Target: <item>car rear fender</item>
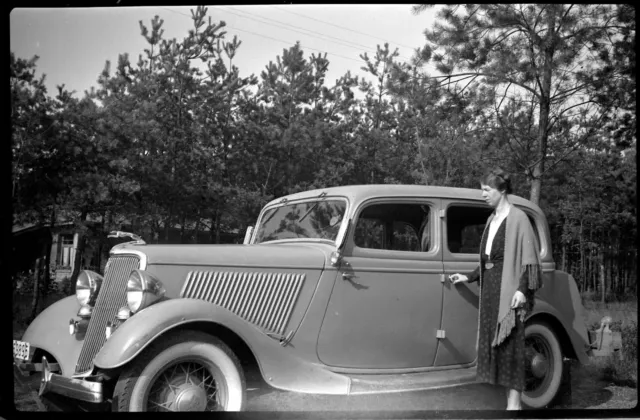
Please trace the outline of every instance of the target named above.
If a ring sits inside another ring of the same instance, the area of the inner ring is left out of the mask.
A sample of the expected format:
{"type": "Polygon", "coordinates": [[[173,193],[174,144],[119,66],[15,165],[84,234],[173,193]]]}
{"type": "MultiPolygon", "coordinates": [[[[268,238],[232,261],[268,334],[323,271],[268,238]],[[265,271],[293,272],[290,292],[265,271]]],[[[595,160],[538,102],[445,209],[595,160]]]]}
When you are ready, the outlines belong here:
{"type": "Polygon", "coordinates": [[[534,322],[540,320],[547,322],[554,328],[561,345],[571,345],[573,352],[562,349],[567,357],[575,355],[579,362],[584,365],[588,360],[588,342],[584,340],[581,334],[575,330],[573,323],[568,320],[556,309],[551,304],[537,297],[533,312],[528,315],[526,322],[534,322]]]}
{"type": "Polygon", "coordinates": [[[344,395],[348,393],[350,383],[348,377],[328,371],[320,365],[305,360],[291,347],[282,347],[279,341],[268,336],[265,332],[226,309],[201,300],[180,298],[172,299],[157,303],[137,313],[117,328],[98,353],[94,360],[95,366],[103,369],[115,369],[133,361],[147,346],[167,333],[177,328],[188,328],[189,324],[213,323],[223,326],[237,335],[248,347],[253,354],[267,383],[276,388],[300,392],[344,395]]]}

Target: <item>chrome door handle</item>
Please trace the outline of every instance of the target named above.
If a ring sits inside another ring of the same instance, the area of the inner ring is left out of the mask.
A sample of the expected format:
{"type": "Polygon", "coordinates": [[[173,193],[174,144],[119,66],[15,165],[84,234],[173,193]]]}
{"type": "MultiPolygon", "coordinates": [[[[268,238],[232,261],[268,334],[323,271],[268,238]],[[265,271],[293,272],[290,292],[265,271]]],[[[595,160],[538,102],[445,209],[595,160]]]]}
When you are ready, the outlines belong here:
{"type": "Polygon", "coordinates": [[[342,279],[345,280],[350,280],[357,276],[354,275],[356,274],[350,273],[344,273],[343,271],[342,275],[342,279]]]}

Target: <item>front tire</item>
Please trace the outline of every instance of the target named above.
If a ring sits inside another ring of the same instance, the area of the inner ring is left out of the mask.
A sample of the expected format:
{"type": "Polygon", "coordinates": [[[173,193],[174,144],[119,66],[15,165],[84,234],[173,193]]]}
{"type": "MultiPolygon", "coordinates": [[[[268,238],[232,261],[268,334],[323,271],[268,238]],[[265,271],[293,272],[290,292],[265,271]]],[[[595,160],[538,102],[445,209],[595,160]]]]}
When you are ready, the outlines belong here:
{"type": "Polygon", "coordinates": [[[558,338],[547,323],[535,322],[525,327],[525,353],[526,357],[525,368],[525,389],[522,395],[522,402],[527,406],[534,409],[547,407],[558,395],[562,382],[564,365],[562,352],[558,338]]]}
{"type": "Polygon", "coordinates": [[[197,331],[179,331],[159,339],[142,352],[123,372],[115,385],[112,407],[113,411],[241,411],[245,403],[245,378],[237,358],[229,348],[219,339],[197,331]]]}

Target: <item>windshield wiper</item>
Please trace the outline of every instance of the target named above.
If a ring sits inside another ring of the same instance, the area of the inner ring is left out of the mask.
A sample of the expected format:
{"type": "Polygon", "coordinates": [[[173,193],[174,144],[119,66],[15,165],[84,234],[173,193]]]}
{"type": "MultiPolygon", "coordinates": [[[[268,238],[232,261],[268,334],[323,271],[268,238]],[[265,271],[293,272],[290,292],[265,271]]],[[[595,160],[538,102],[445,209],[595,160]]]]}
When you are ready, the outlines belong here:
{"type": "MultiPolygon", "coordinates": [[[[308,215],[320,202],[321,201],[316,201],[305,213],[297,222],[298,223],[302,222],[308,215]]],[[[322,192],[318,197],[319,198],[326,196],[326,192],[322,192]]]]}

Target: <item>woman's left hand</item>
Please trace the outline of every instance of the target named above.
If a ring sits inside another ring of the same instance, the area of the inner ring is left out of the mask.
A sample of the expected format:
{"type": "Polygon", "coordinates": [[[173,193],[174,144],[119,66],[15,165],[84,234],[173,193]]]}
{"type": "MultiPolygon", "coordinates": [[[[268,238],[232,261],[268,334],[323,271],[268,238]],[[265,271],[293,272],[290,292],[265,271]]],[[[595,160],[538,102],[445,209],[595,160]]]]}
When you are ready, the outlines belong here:
{"type": "Polygon", "coordinates": [[[518,291],[516,291],[512,299],[511,304],[511,308],[514,309],[518,308],[522,306],[523,306],[526,301],[526,297],[525,296],[522,292],[518,291]]]}

